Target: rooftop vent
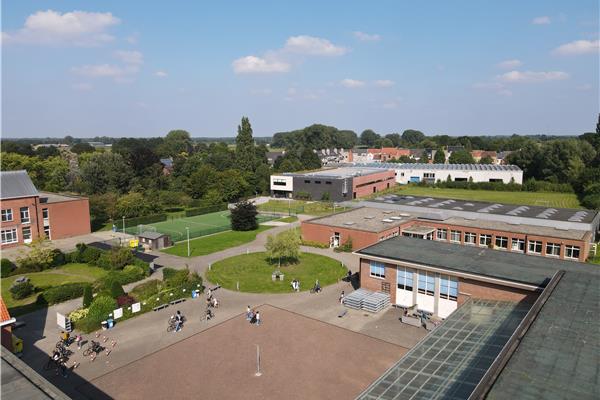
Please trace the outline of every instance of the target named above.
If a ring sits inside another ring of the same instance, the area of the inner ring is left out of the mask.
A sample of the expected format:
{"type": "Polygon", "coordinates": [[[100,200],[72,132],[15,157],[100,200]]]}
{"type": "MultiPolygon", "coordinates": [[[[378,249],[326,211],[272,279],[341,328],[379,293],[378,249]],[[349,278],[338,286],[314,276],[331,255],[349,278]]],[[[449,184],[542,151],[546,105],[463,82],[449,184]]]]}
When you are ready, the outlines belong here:
{"type": "Polygon", "coordinates": [[[389,218],[396,221],[398,220],[402,220],[402,217],[397,216],[393,216],[389,218]]]}
{"type": "Polygon", "coordinates": [[[347,226],[353,225],[356,223],[352,221],[347,221],[342,224],[347,225],[349,225],[347,226]]]}
{"type": "Polygon", "coordinates": [[[394,212],[391,210],[385,210],[384,209],[383,214],[390,214],[394,212]]]}
{"type": "Polygon", "coordinates": [[[372,219],[375,217],[371,215],[366,215],[368,216],[364,216],[364,219],[372,219]]]}
{"type": "Polygon", "coordinates": [[[398,214],[402,217],[409,217],[410,215],[411,214],[403,213],[398,214]]]}
{"type": "Polygon", "coordinates": [[[387,219],[383,219],[382,222],[386,223],[390,223],[394,221],[391,219],[385,218],[387,219]]]}

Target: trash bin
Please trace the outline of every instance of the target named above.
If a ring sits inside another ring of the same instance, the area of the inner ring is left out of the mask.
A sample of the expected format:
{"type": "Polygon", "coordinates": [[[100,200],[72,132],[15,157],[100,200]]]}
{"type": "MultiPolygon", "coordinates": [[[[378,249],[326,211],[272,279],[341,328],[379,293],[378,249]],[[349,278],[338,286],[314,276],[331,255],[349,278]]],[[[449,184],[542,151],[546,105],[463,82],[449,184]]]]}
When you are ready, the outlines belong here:
{"type": "Polygon", "coordinates": [[[18,354],[22,353],[23,351],[23,340],[19,338],[13,334],[12,337],[13,353],[18,354]]]}
{"type": "Polygon", "coordinates": [[[106,321],[102,321],[101,324],[103,330],[107,330],[108,328],[108,322],[106,321]]]}
{"type": "Polygon", "coordinates": [[[109,329],[113,328],[114,324],[114,320],[111,318],[107,320],[108,329],[109,329]]]}
{"type": "Polygon", "coordinates": [[[192,290],[192,298],[196,298],[199,297],[199,291],[197,290],[192,290]]]}

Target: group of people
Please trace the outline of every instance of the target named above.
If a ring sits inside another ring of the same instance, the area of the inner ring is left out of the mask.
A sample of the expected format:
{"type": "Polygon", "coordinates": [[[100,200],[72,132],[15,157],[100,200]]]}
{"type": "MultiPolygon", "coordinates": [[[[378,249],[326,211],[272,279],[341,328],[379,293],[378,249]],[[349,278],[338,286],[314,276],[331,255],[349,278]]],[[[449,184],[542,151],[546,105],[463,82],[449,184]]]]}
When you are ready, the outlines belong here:
{"type": "MultiPolygon", "coordinates": [[[[60,336],[60,340],[57,344],[50,357],[50,361],[56,368],[56,375],[61,374],[65,378],[67,378],[67,372],[69,368],[67,364],[69,360],[69,356],[73,353],[68,348],[74,340],[77,345],[77,347],[80,351],[82,342],[82,336],[78,334],[73,340],[69,332],[61,331],[60,336]]],[[[73,368],[77,367],[79,363],[75,362],[73,364],[73,368]]]]}
{"type": "Polygon", "coordinates": [[[254,324],[258,326],[261,324],[261,320],[260,313],[258,310],[251,309],[251,308],[248,304],[246,312],[246,320],[250,322],[250,324],[254,324]]]}
{"type": "Polygon", "coordinates": [[[295,279],[293,280],[292,280],[291,284],[293,291],[298,292],[300,291],[300,284],[299,280],[295,279]]]}

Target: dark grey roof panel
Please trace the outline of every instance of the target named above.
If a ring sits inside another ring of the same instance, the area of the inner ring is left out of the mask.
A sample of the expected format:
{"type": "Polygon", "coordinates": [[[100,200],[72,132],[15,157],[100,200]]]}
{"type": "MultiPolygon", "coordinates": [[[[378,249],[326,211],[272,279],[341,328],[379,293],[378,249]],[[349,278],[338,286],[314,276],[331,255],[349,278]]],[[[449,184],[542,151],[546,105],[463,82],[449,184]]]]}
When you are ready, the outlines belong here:
{"type": "Polygon", "coordinates": [[[17,198],[34,196],[38,196],[38,192],[36,188],[25,170],[18,170],[16,171],[2,171],[0,174],[0,198],[5,199],[17,198]]]}
{"type": "Polygon", "coordinates": [[[149,239],[154,240],[164,236],[166,236],[167,235],[159,232],[155,232],[147,231],[138,235],[138,237],[146,238],[149,239]]]}
{"type": "Polygon", "coordinates": [[[354,166],[362,166],[372,168],[380,168],[402,170],[412,170],[416,169],[435,170],[445,171],[448,170],[473,171],[522,171],[519,167],[515,165],[476,164],[440,164],[418,163],[358,163],[354,166]]]}

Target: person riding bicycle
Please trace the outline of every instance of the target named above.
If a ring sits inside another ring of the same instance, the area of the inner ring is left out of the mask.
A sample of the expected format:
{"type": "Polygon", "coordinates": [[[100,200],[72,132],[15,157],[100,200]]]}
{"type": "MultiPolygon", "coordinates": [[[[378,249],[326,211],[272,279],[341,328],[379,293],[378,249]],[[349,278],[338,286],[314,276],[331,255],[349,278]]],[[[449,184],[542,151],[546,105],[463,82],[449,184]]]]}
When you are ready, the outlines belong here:
{"type": "Polygon", "coordinates": [[[64,344],[68,346],[70,337],[70,334],[68,332],[62,331],[60,337],[64,344]]]}
{"type": "Polygon", "coordinates": [[[177,332],[181,330],[183,322],[183,316],[179,310],[178,310],[175,315],[175,324],[176,322],[175,332],[177,332]]]}
{"type": "Polygon", "coordinates": [[[206,320],[209,320],[213,318],[214,316],[214,314],[210,308],[207,308],[206,311],[206,320]]]}

